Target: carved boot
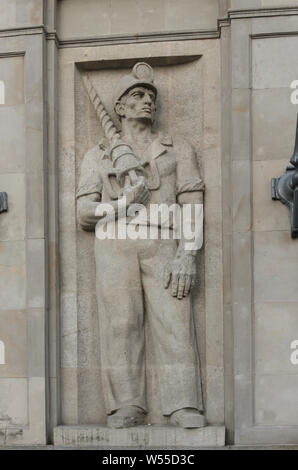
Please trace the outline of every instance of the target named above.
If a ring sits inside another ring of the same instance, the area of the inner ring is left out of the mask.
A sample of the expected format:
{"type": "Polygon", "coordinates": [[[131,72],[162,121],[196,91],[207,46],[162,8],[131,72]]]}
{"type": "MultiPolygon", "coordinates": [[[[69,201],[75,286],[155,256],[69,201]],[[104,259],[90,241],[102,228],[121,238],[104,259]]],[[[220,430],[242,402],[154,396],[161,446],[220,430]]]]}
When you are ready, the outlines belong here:
{"type": "Polygon", "coordinates": [[[170,423],[177,426],[184,428],[198,428],[206,426],[206,421],[205,416],[201,414],[198,410],[191,408],[185,408],[178,410],[173,413],[170,418],[170,423]]]}
{"type": "Polygon", "coordinates": [[[141,425],[144,423],[145,416],[145,412],[141,408],[134,406],[129,406],[117,410],[114,414],[108,416],[107,425],[112,428],[124,428],[136,426],[141,425]]]}

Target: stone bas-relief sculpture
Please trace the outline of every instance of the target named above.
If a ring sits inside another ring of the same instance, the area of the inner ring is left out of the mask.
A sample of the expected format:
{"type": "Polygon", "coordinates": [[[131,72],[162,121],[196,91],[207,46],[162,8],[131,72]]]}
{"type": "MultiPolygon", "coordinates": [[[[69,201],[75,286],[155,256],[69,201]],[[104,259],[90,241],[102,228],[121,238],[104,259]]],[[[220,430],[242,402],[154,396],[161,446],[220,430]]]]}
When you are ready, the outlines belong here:
{"type": "MultiPolygon", "coordinates": [[[[158,367],[163,416],[168,416],[171,424],[187,428],[203,427],[206,423],[203,413],[201,385],[198,373],[198,355],[191,307],[190,290],[195,283],[197,250],[186,250],[186,240],[164,239],[99,239],[95,236],[96,282],[100,333],[101,363],[105,403],[109,427],[126,427],[144,424],[147,408],[146,399],[145,336],[144,325],[145,317],[151,330],[158,367]]],[[[87,152],[83,160],[77,195],[78,218],[83,230],[95,230],[96,224],[102,220],[103,215],[97,215],[101,204],[110,203],[116,214],[116,225],[120,223],[119,200],[125,200],[125,210],[135,203],[141,204],[149,208],[151,204],[197,204],[202,204],[204,186],[199,174],[194,149],[186,142],[177,136],[168,136],[155,131],[153,127],[157,89],[154,83],[152,69],[147,63],[137,63],[131,73],[122,77],[115,90],[114,106],[121,123],[121,135],[117,132],[88,79],[85,83],[108,138],[87,152]],[[118,181],[123,190],[117,192],[113,180],[118,181]]],[[[148,218],[143,224],[149,224],[148,218]]]]}

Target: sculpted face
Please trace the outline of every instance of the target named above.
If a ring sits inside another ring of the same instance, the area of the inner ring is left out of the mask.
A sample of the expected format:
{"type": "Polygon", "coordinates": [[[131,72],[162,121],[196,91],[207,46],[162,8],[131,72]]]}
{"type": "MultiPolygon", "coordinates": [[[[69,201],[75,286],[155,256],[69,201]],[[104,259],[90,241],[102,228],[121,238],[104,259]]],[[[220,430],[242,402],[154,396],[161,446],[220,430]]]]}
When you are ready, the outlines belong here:
{"type": "Polygon", "coordinates": [[[156,96],[153,90],[142,86],[137,86],[127,92],[116,105],[116,111],[118,115],[122,118],[133,120],[139,119],[144,121],[144,119],[149,120],[153,123],[156,106],[155,107],[156,96]]]}

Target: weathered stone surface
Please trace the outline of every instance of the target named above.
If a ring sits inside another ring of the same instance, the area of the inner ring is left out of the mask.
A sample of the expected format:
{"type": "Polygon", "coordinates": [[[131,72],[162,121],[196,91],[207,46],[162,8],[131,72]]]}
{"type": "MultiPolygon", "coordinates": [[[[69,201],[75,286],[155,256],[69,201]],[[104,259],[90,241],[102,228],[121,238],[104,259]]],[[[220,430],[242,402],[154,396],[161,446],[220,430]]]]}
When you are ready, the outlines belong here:
{"type": "Polygon", "coordinates": [[[45,325],[47,294],[47,235],[44,230],[47,225],[46,192],[47,175],[43,172],[47,145],[46,132],[46,93],[48,81],[45,77],[47,69],[43,55],[46,50],[42,28],[29,28],[43,24],[44,2],[40,0],[2,0],[0,4],[0,80],[2,88],[0,99],[0,138],[1,142],[0,171],[0,191],[4,191],[8,194],[9,210],[1,214],[0,225],[0,279],[1,283],[0,296],[0,323],[0,338],[5,344],[5,364],[0,365],[0,413],[5,430],[4,439],[6,444],[46,443],[45,421],[46,407],[45,401],[46,349],[46,338],[48,334],[45,325]],[[8,28],[16,28],[9,32],[8,28]]]}
{"type": "Polygon", "coordinates": [[[0,411],[0,429],[9,425],[28,425],[28,381],[24,378],[0,378],[0,402],[1,406],[0,411]]]}
{"type": "Polygon", "coordinates": [[[232,143],[231,141],[232,156],[233,160],[249,160],[251,148],[250,147],[250,108],[251,90],[244,88],[237,88],[232,90],[232,143]]]}
{"type": "MultiPolygon", "coordinates": [[[[261,0],[261,6],[264,7],[280,7],[284,6],[283,2],[280,0],[261,0]]],[[[286,4],[286,6],[297,6],[297,0],[288,0],[286,4]]]]}
{"type": "Polygon", "coordinates": [[[269,231],[280,230],[289,231],[290,229],[289,212],[285,205],[275,203],[272,199],[272,195],[270,190],[271,178],[282,174],[288,164],[288,160],[265,160],[253,162],[253,212],[254,216],[253,221],[253,227],[255,231],[269,231]]]}
{"type": "MultiPolygon", "coordinates": [[[[0,291],[0,301],[1,309],[6,310],[10,309],[14,310],[19,309],[24,309],[26,306],[26,272],[25,249],[25,245],[24,241],[9,241],[9,242],[0,242],[0,281],[2,287],[0,291]]],[[[1,230],[3,223],[3,217],[7,216],[5,213],[1,215],[1,230]]]]}
{"type": "MultiPolygon", "coordinates": [[[[225,257],[226,271],[232,270],[232,290],[234,377],[235,396],[233,416],[235,427],[235,442],[293,442],[292,427],[297,419],[290,416],[289,410],[294,407],[295,400],[292,391],[295,380],[295,365],[291,363],[291,335],[296,329],[296,320],[293,314],[296,308],[295,270],[291,261],[297,257],[297,242],[290,239],[288,213],[286,207],[280,207],[276,210],[271,199],[271,179],[280,167],[282,173],[293,150],[297,109],[291,102],[294,59],[296,38],[278,36],[270,38],[250,38],[248,33],[263,34],[290,31],[294,28],[293,18],[282,19],[277,17],[271,19],[267,18],[245,19],[232,22],[232,49],[239,53],[232,62],[232,72],[234,87],[242,89],[233,90],[232,111],[243,103],[246,114],[236,113],[231,129],[232,157],[237,159],[237,154],[246,156],[247,164],[242,166],[242,177],[236,170],[233,162],[232,183],[233,222],[232,261],[230,267],[225,257]],[[260,427],[254,425],[254,418],[260,427]],[[251,50],[252,55],[247,54],[247,50],[251,50]],[[283,431],[277,426],[284,426],[283,431]]],[[[254,7],[279,6],[274,2],[259,2],[254,7]]],[[[244,2],[236,1],[231,3],[233,8],[245,8],[244,2]]]]}
{"type": "Polygon", "coordinates": [[[0,312],[0,339],[4,342],[5,348],[5,364],[0,366],[0,378],[27,378],[28,368],[27,330],[27,316],[25,310],[3,310],[3,306],[0,312]]]}
{"type": "MultiPolygon", "coordinates": [[[[277,32],[282,33],[287,33],[291,32],[296,31],[297,23],[296,15],[290,15],[283,18],[283,21],[280,21],[280,17],[276,16],[271,17],[269,22],[267,17],[256,17],[253,22],[252,27],[252,33],[255,34],[261,33],[260,34],[277,32]]],[[[293,6],[298,6],[296,0],[293,0],[293,6]]],[[[281,3],[277,6],[282,7],[281,3]]]]}
{"type": "Polygon", "coordinates": [[[3,213],[1,215],[1,220],[0,241],[17,241],[25,239],[26,210],[25,187],[25,174],[13,173],[6,174],[0,174],[0,184],[1,190],[7,193],[9,200],[9,212],[3,213]],[[17,191],[14,189],[17,188],[17,191]]]}
{"type": "MultiPolygon", "coordinates": [[[[292,363],[291,358],[295,348],[291,348],[293,341],[298,340],[298,331],[297,302],[291,301],[286,302],[277,302],[255,303],[255,370],[256,374],[261,375],[280,374],[280,381],[282,386],[284,374],[291,375],[296,375],[297,365],[292,363]]],[[[289,384],[284,384],[285,391],[289,384]]]]}
{"type": "Polygon", "coordinates": [[[135,447],[140,449],[153,448],[169,448],[167,447],[179,448],[184,447],[195,448],[207,446],[224,446],[225,440],[225,431],[224,427],[216,426],[209,426],[199,429],[183,429],[172,426],[143,426],[127,429],[110,429],[106,427],[92,426],[60,426],[54,429],[54,446],[74,446],[79,447],[90,446],[106,448],[113,447],[135,447]]]}
{"type": "Polygon", "coordinates": [[[214,20],[218,15],[218,2],[215,0],[210,0],[207,2],[203,0],[186,0],[186,2],[182,3],[178,0],[165,0],[165,30],[199,29],[204,29],[213,28],[215,25],[214,20]],[[195,16],[197,19],[196,23],[194,20],[195,16]]]}
{"type": "MultiPolygon", "coordinates": [[[[229,440],[244,443],[296,443],[298,434],[296,364],[291,363],[291,341],[297,337],[297,241],[290,239],[288,209],[271,200],[270,179],[282,175],[293,149],[297,106],[291,102],[291,82],[298,79],[297,56],[297,12],[289,6],[298,7],[297,0],[234,0],[111,0],[62,0],[0,0],[0,88],[0,190],[8,193],[9,211],[0,215],[0,341],[5,342],[6,364],[0,364],[0,443],[6,446],[46,442],[45,396],[47,386],[51,404],[50,429],[56,422],[61,407],[61,422],[68,424],[84,423],[97,425],[106,421],[101,377],[93,252],[93,234],[87,234],[77,227],[75,191],[81,161],[87,149],[97,144],[100,136],[97,119],[83,89],[81,77],[87,70],[110,112],[114,116],[110,96],[119,77],[141,59],[156,67],[156,78],[160,86],[156,127],[166,133],[182,135],[196,148],[206,184],[205,204],[205,247],[197,266],[201,282],[193,294],[195,328],[199,339],[204,403],[209,422],[227,424],[229,440]],[[78,43],[81,47],[59,47],[59,54],[52,34],[45,35],[42,28],[27,29],[44,23],[48,33],[57,30],[60,38],[84,39],[106,35],[112,46],[78,43]],[[183,40],[208,30],[215,37],[218,17],[227,15],[228,8],[244,11],[230,14],[231,21],[221,28],[220,37],[209,40],[183,40]],[[164,41],[171,30],[180,30],[182,40],[164,41]],[[137,34],[149,33],[147,43],[140,43],[137,34]],[[49,384],[45,379],[45,364],[49,362],[49,384]],[[279,11],[256,9],[278,7],[279,11]],[[48,239],[52,244],[48,259],[48,239]],[[49,315],[47,300],[50,295],[49,315]]],[[[154,344],[146,324],[148,413],[146,422],[160,424],[162,429],[151,426],[129,431],[125,438],[120,430],[120,441],[134,447],[135,435],[139,446],[147,445],[147,441],[167,446],[166,430],[170,429],[169,440],[197,446],[206,430],[199,430],[200,437],[167,427],[167,418],[163,416],[157,365],[154,359],[154,344]]],[[[76,445],[83,439],[102,439],[106,446],[119,446],[112,430],[95,426],[92,431],[65,431],[65,436],[76,445]]]]}
{"type": "Polygon", "coordinates": [[[289,405],[295,402],[298,383],[297,373],[292,374],[282,374],[282,378],[280,374],[258,375],[256,377],[255,388],[255,394],[256,400],[255,404],[256,422],[258,425],[283,426],[297,426],[298,416],[297,408],[289,405]]]}
{"type": "Polygon", "coordinates": [[[45,241],[42,239],[27,239],[26,253],[26,257],[28,262],[27,269],[27,304],[29,308],[40,308],[45,306],[45,241]]]}
{"type": "MultiPolygon", "coordinates": [[[[0,79],[4,85],[4,103],[1,103],[1,107],[19,106],[24,104],[24,58],[22,55],[18,57],[0,57],[0,79]]],[[[20,115],[20,108],[18,113],[20,115]]],[[[3,3],[1,1],[1,6],[3,3]]]]}
{"type": "Polygon", "coordinates": [[[233,227],[235,232],[246,234],[251,230],[251,207],[250,203],[251,193],[250,183],[251,167],[251,161],[239,159],[232,162],[231,171],[233,183],[232,189],[233,191],[233,205],[232,209],[233,227]]]}
{"type": "Polygon", "coordinates": [[[295,139],[297,108],[291,102],[291,98],[292,90],[289,83],[287,88],[275,88],[258,90],[254,90],[252,96],[253,135],[253,159],[262,161],[265,160],[280,160],[285,159],[289,160],[292,155],[294,147],[295,139]],[[278,108],[278,113],[275,112],[278,108]]]}
{"type": "Polygon", "coordinates": [[[120,0],[105,0],[98,3],[98,0],[88,0],[88,8],[85,8],[79,0],[64,0],[58,3],[58,31],[62,38],[85,37],[97,37],[100,30],[100,35],[131,33],[138,34],[142,33],[178,30],[194,29],[198,30],[215,29],[219,11],[218,0],[184,0],[183,4],[178,0],[153,0],[149,2],[145,0],[128,0],[124,3],[120,0]]]}
{"type": "Polygon", "coordinates": [[[293,80],[295,80],[298,75],[298,66],[294,58],[298,43],[298,38],[294,37],[281,37],[277,38],[272,38],[268,41],[257,39],[253,41],[252,48],[252,72],[253,82],[252,84],[254,89],[279,88],[288,88],[290,93],[290,86],[293,80]]]}
{"type": "Polygon", "coordinates": [[[24,26],[37,25],[41,24],[43,19],[43,0],[1,0],[0,11],[0,29],[24,26]]]}
{"type": "Polygon", "coordinates": [[[245,19],[241,23],[236,21],[233,25],[231,33],[231,54],[232,72],[231,70],[232,78],[232,89],[242,88],[247,89],[250,85],[250,59],[249,61],[250,53],[250,48],[249,37],[251,29],[251,19],[245,19]]]}
{"type": "MultiPolygon", "coordinates": [[[[230,8],[233,9],[239,9],[247,7],[247,2],[244,1],[246,0],[230,0],[230,8]]],[[[261,6],[261,1],[263,0],[250,0],[249,7],[252,8],[256,8],[261,6]]]]}
{"type": "Polygon", "coordinates": [[[45,327],[45,319],[44,310],[41,308],[32,308],[27,310],[27,339],[28,343],[27,350],[27,356],[28,372],[28,377],[42,377],[44,370],[44,366],[46,358],[45,343],[44,337],[40,333],[40,331],[43,331],[45,327]],[[37,355],[36,351],[40,351],[37,355]]]}
{"type": "Polygon", "coordinates": [[[254,297],[256,302],[281,301],[288,302],[289,300],[295,303],[298,299],[298,294],[296,282],[296,261],[298,253],[298,244],[294,241],[292,242],[289,229],[288,231],[257,232],[254,235],[254,297]]]}
{"type": "MultiPolygon", "coordinates": [[[[248,4],[245,0],[230,0],[230,7],[233,9],[245,9],[249,6],[250,9],[251,8],[280,7],[284,7],[285,5],[282,0],[251,0],[249,1],[249,5],[248,4]]],[[[291,6],[297,6],[297,0],[287,0],[286,5],[286,7],[291,6]]]]}

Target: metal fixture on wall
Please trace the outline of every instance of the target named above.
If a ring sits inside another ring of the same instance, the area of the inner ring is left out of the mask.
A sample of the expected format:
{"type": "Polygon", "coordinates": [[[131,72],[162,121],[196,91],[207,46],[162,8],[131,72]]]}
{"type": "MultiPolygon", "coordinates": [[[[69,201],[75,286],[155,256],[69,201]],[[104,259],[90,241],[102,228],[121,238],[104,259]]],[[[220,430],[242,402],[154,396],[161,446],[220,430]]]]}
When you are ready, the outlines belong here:
{"type": "Polygon", "coordinates": [[[8,211],[8,202],[7,193],[5,192],[0,192],[0,213],[8,211]]]}
{"type": "Polygon", "coordinates": [[[294,152],[290,160],[291,165],[286,168],[286,172],[279,178],[272,178],[272,200],[279,200],[288,207],[290,211],[291,227],[291,234],[292,238],[298,238],[298,114],[297,116],[296,138],[295,143],[294,152]]]}

